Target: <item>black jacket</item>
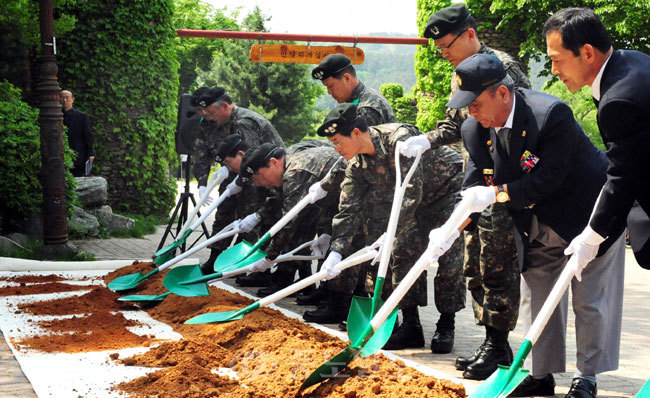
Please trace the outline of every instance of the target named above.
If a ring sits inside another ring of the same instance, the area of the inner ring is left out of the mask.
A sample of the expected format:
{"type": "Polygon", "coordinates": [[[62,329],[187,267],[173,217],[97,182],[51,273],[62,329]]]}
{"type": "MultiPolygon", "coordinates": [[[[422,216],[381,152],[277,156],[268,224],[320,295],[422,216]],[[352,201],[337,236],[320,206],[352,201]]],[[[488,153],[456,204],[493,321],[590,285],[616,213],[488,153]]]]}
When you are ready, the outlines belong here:
{"type": "Polygon", "coordinates": [[[71,149],[73,149],[77,154],[74,164],[74,168],[85,167],[85,163],[90,156],[94,156],[93,147],[93,137],[91,131],[89,118],[87,114],[72,107],[70,110],[64,113],[64,123],[67,127],[68,142],[71,149]]]}
{"type": "MultiPolygon", "coordinates": [[[[591,143],[574,118],[571,109],[559,99],[542,93],[524,89],[517,89],[513,124],[509,145],[510,151],[508,156],[496,148],[498,139],[492,129],[483,128],[473,117],[468,118],[462,126],[461,133],[469,158],[463,187],[488,184],[485,177],[493,169],[494,185],[507,184],[510,200],[506,204],[516,229],[515,236],[521,267],[525,262],[532,216],[536,215],[539,222],[548,225],[568,243],[585,228],[599,192],[606,179],[607,160],[604,154],[591,143]],[[520,162],[526,150],[538,159],[537,164],[528,172],[524,171],[520,162]]],[[[607,242],[600,246],[603,252],[612,242],[607,242]]]]}

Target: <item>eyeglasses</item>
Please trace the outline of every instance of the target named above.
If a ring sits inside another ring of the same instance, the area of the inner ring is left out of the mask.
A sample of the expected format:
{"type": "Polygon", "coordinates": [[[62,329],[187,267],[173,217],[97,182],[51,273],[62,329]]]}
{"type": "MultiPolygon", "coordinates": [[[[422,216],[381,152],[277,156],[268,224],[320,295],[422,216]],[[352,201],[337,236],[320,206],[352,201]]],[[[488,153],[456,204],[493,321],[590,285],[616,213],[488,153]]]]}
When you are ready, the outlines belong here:
{"type": "Polygon", "coordinates": [[[458,38],[468,31],[466,30],[459,34],[446,46],[445,47],[437,45],[440,50],[446,50],[450,49],[458,38]]]}

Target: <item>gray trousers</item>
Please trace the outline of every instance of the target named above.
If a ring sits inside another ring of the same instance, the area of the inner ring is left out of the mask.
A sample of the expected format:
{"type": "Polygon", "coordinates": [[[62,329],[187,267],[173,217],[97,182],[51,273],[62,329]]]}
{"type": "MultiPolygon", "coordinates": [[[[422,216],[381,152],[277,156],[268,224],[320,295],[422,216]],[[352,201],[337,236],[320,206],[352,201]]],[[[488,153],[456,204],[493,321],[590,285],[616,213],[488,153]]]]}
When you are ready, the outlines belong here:
{"type": "MultiPolygon", "coordinates": [[[[586,376],[618,369],[621,329],[624,275],[625,233],[605,253],[592,261],[582,272],[582,282],[578,282],[575,278],[571,281],[572,305],[575,316],[577,360],[576,368],[586,376]]],[[[563,251],[568,244],[548,226],[540,224],[539,234],[529,249],[527,263],[528,267],[521,275],[521,301],[520,314],[525,332],[529,329],[568,260],[563,251]]],[[[566,292],[544,329],[524,364],[534,377],[566,371],[566,339],[568,292],[566,292]]]]}

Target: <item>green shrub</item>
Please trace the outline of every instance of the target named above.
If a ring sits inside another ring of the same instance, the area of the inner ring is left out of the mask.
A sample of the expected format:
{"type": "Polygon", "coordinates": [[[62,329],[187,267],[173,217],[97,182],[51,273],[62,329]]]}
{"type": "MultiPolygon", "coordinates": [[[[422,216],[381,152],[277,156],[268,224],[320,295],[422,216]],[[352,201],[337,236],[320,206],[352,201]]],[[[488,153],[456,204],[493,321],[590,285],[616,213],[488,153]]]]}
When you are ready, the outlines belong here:
{"type": "Polygon", "coordinates": [[[387,99],[393,110],[397,119],[401,123],[415,124],[418,110],[417,105],[417,101],[414,96],[404,95],[404,89],[402,85],[395,83],[387,83],[380,86],[380,93],[387,99]]]}

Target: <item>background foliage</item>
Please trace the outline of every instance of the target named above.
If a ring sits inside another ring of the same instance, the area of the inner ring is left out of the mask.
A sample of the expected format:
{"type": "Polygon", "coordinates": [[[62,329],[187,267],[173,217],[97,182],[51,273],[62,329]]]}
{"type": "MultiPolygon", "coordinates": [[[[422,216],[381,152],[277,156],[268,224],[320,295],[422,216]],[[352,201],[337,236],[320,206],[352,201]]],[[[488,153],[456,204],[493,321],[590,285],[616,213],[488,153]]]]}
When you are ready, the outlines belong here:
{"type": "Polygon", "coordinates": [[[388,101],[392,108],[398,121],[401,123],[415,124],[418,109],[417,106],[417,100],[411,95],[404,95],[404,89],[402,85],[395,83],[388,83],[381,85],[380,92],[388,101]]]}
{"type": "Polygon", "coordinates": [[[59,38],[59,78],[62,87],[74,90],[77,104],[90,115],[95,137],[96,166],[102,175],[108,177],[109,203],[120,211],[148,214],[166,214],[174,204],[176,185],[168,170],[176,162],[173,133],[176,122],[176,101],[178,86],[178,69],[174,41],[176,35],[172,24],[173,0],[114,0],[108,2],[91,0],[86,1],[69,1],[62,5],[61,11],[78,19],[74,29],[59,38]]]}

